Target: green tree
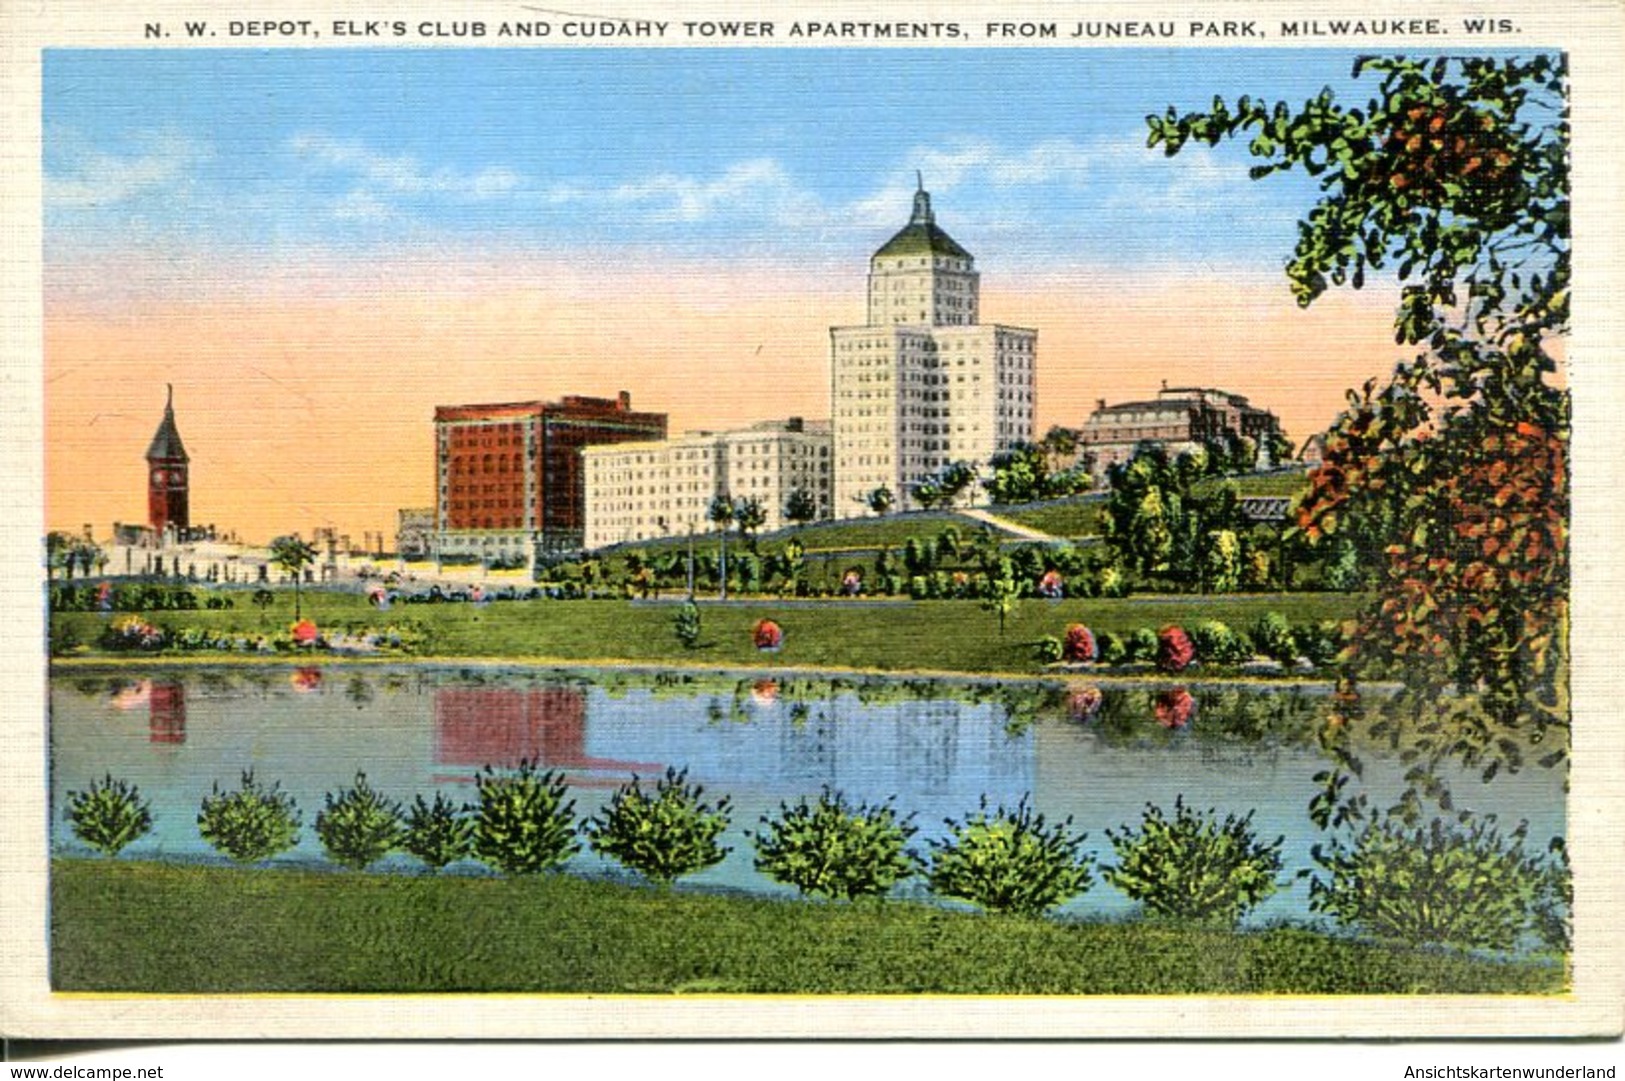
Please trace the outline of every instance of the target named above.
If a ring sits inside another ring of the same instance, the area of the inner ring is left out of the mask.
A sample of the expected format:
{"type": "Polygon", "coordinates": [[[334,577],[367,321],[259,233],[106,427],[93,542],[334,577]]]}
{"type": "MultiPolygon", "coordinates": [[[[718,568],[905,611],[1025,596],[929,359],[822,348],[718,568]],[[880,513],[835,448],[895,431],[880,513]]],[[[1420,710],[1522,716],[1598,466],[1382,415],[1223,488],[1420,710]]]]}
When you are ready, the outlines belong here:
{"type": "Polygon", "coordinates": [[[895,495],[889,487],[881,486],[869,492],[864,499],[868,507],[876,516],[883,516],[888,513],[895,503],[895,495]]]}
{"type": "Polygon", "coordinates": [[[315,547],[294,534],[275,538],[271,543],[271,562],[293,578],[296,598],[295,621],[302,617],[301,598],[301,585],[304,569],[314,563],[317,553],[315,547]]]}
{"type": "Polygon", "coordinates": [[[985,593],[981,602],[981,608],[997,615],[1000,637],[1004,636],[1008,617],[1017,607],[1021,590],[1011,560],[1002,558],[997,572],[988,574],[985,593]]]}
{"type": "Polygon", "coordinates": [[[1449,688],[1479,692],[1487,724],[1455,725],[1446,746],[1491,751],[1508,728],[1567,726],[1561,669],[1568,610],[1568,395],[1550,382],[1553,340],[1568,333],[1570,287],[1569,122],[1565,57],[1536,55],[1509,58],[1361,59],[1354,74],[1379,80],[1368,102],[1349,106],[1327,89],[1300,108],[1246,98],[1202,112],[1148,117],[1151,144],[1174,156],[1187,145],[1249,136],[1255,178],[1297,168],[1318,179],[1322,194],[1300,224],[1298,243],[1286,271],[1294,295],[1306,307],[1334,286],[1363,287],[1369,274],[1392,267],[1401,292],[1394,323],[1396,342],[1414,350],[1385,384],[1375,380],[1349,395],[1349,407],[1327,435],[1325,458],[1298,510],[1297,526],[1312,543],[1349,535],[1375,564],[1376,594],[1351,647],[1355,671],[1395,670],[1422,713],[1449,688]]]}
{"type": "Polygon", "coordinates": [[[816,500],[812,493],[803,487],[796,487],[791,491],[784,509],[784,517],[799,527],[804,526],[818,517],[818,510],[816,500]]]}
{"type": "Polygon", "coordinates": [[[753,497],[747,497],[736,501],[734,505],[734,521],[749,544],[754,548],[756,535],[767,520],[767,512],[759,500],[753,497]]]}

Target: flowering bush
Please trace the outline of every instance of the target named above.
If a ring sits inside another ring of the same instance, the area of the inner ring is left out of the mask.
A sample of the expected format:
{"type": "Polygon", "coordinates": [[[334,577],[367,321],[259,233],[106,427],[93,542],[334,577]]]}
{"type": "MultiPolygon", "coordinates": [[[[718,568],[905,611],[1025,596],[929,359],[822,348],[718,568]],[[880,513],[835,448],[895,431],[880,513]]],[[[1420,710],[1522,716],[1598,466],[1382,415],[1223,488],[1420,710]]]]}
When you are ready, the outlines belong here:
{"type": "Polygon", "coordinates": [[[1069,662],[1082,663],[1095,661],[1097,654],[1096,640],[1090,630],[1082,624],[1075,623],[1068,626],[1063,643],[1063,659],[1069,662]]]}
{"type": "Polygon", "coordinates": [[[1190,723],[1195,711],[1195,699],[1185,687],[1179,687],[1159,692],[1153,701],[1154,715],[1159,724],[1168,729],[1183,728],[1190,723]]]}
{"type": "Polygon", "coordinates": [[[312,645],[318,641],[319,633],[317,626],[312,620],[302,619],[291,626],[290,633],[294,642],[299,645],[312,645]]]}
{"type": "Polygon", "coordinates": [[[851,596],[860,595],[863,591],[863,582],[861,570],[857,568],[849,568],[843,576],[841,590],[844,595],[851,596]]]}
{"type": "Polygon", "coordinates": [[[753,632],[753,639],[756,649],[764,651],[775,651],[781,648],[783,640],[783,632],[781,627],[772,620],[763,618],[755,626],[753,632]]]}
{"type": "Polygon", "coordinates": [[[1061,599],[1064,595],[1064,579],[1058,571],[1050,569],[1040,578],[1037,589],[1040,596],[1051,599],[1061,599]]]}
{"type": "Polygon", "coordinates": [[[102,634],[100,644],[106,649],[116,651],[155,651],[164,647],[166,635],[162,629],[136,616],[130,616],[112,623],[102,634]]]}
{"type": "Polygon", "coordinates": [[[1170,625],[1162,629],[1157,636],[1158,643],[1156,657],[1157,666],[1166,671],[1176,672],[1184,670],[1195,659],[1195,649],[1189,637],[1183,629],[1175,625],[1170,625]]]}
{"type": "Polygon", "coordinates": [[[1103,692],[1095,685],[1085,685],[1069,689],[1066,702],[1069,715],[1073,720],[1086,721],[1091,719],[1099,712],[1104,700],[1103,692]]]}

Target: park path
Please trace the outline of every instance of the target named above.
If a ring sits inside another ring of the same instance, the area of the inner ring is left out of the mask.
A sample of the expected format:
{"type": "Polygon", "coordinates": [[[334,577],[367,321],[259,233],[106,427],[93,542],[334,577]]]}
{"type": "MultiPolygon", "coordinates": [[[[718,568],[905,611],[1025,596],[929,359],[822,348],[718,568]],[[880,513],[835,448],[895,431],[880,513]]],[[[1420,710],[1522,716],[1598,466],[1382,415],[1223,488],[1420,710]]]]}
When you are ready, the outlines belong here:
{"type": "Polygon", "coordinates": [[[957,510],[960,514],[1027,540],[1042,542],[1053,542],[1059,539],[1049,534],[1028,527],[1021,524],[993,514],[987,511],[974,508],[964,508],[957,510]]]}

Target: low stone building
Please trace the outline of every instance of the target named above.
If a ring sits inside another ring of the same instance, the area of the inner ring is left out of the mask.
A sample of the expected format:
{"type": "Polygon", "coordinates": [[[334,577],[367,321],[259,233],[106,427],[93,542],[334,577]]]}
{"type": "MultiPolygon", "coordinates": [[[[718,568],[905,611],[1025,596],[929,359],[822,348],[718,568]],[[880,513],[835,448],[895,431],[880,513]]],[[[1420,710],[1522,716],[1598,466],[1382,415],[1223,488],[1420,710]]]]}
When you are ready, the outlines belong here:
{"type": "Polygon", "coordinates": [[[1280,432],[1279,421],[1272,412],[1253,406],[1246,397],[1218,389],[1199,387],[1168,387],[1165,382],[1155,398],[1109,405],[1102,399],[1079,433],[1080,450],[1089,456],[1096,474],[1103,477],[1110,466],[1130,460],[1142,444],[1156,444],[1172,457],[1201,447],[1204,443],[1223,439],[1228,434],[1250,440],[1263,451],[1280,432]]]}

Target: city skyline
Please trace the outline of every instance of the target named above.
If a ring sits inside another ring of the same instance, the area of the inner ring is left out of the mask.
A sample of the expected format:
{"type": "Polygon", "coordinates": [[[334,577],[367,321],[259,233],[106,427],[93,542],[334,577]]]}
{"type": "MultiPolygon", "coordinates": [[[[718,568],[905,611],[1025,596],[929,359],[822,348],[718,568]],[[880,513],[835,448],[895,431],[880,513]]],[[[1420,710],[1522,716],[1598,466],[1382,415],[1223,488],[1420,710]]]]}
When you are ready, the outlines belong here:
{"type": "Polygon", "coordinates": [[[923,174],[945,228],[975,252],[986,275],[985,311],[1042,333],[1037,429],[1081,425],[1096,401],[1144,396],[1160,381],[1224,386],[1276,410],[1295,441],[1326,426],[1348,388],[1392,366],[1391,292],[1378,285],[1298,312],[1279,273],[1310,191],[1302,182],[1252,184],[1237,148],[1170,162],[1143,148],[1143,115],[1172,103],[1195,108],[1219,92],[1303,97],[1328,84],[1348,90],[1349,53],[1168,53],[1169,64],[1087,51],[762,51],[354,52],[334,54],[47,52],[45,78],[47,517],[53,529],[141,520],[142,459],[168,381],[193,459],[193,517],[257,539],[327,523],[353,535],[393,531],[395,509],[432,503],[434,405],[633,392],[641,404],[670,413],[673,433],[789,415],[829,417],[827,327],[861,321],[857,268],[906,218],[917,174],[923,174]],[[1139,81],[1125,94],[1118,69],[1131,67],[1139,81]],[[189,97],[204,79],[230,83],[189,97]]]}

